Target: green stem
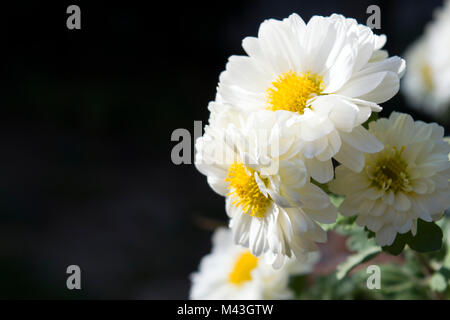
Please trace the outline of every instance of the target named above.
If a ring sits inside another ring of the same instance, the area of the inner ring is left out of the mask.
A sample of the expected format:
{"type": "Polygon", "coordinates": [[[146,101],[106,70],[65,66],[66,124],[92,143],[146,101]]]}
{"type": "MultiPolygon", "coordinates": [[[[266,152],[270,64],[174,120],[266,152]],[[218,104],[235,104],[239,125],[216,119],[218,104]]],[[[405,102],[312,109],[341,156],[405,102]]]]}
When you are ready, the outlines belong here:
{"type": "MultiPolygon", "coordinates": [[[[431,265],[424,255],[416,251],[412,250],[415,256],[419,262],[422,268],[425,278],[425,282],[427,283],[429,279],[436,271],[431,265]]],[[[433,299],[437,300],[441,300],[444,298],[442,294],[438,292],[431,290],[431,294],[433,299]]]]}
{"type": "Polygon", "coordinates": [[[425,276],[428,277],[432,275],[435,271],[430,264],[423,254],[413,250],[414,255],[417,259],[421,265],[425,276]]]}

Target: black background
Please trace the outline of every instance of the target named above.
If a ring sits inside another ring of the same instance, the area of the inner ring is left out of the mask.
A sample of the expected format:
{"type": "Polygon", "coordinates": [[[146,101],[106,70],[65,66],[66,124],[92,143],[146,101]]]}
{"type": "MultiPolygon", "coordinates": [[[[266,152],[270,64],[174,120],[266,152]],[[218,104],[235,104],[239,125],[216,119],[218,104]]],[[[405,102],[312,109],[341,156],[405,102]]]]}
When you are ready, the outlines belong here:
{"type": "MultiPolygon", "coordinates": [[[[246,36],[256,36],[259,24],[266,18],[281,19],[296,11],[306,22],[313,15],[329,15],[336,12],[365,23],[367,19],[366,9],[371,3],[381,6],[382,29],[375,32],[388,35],[387,48],[391,55],[402,55],[407,46],[421,34],[433,11],[443,1],[325,1],[278,1],[212,1],[208,2],[138,1],[123,1],[115,3],[104,1],[61,1],[57,2],[19,1],[14,4],[2,4],[1,24],[2,46],[0,103],[0,298],[125,299],[186,298],[189,290],[189,274],[195,270],[202,256],[209,252],[211,230],[217,221],[225,222],[224,200],[209,188],[204,177],[191,165],[174,165],[171,161],[171,133],[177,128],[185,128],[193,133],[194,120],[207,121],[207,103],[214,98],[218,77],[230,55],[243,53],[240,41],[246,36]],[[66,267],[72,264],[80,265],[82,272],[82,291],[69,291],[66,287],[66,267]],[[68,30],[66,9],[72,3],[81,7],[81,30],[68,30]]],[[[406,108],[402,94],[383,104],[385,117],[393,110],[410,112],[417,119],[432,120],[406,108]]]]}

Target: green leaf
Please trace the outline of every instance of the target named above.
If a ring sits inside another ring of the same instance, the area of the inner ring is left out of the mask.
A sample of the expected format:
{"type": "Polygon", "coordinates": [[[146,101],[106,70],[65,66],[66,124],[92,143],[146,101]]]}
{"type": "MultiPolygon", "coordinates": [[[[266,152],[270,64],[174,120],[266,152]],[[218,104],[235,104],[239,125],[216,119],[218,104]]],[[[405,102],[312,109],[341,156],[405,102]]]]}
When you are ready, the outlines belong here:
{"type": "Polygon", "coordinates": [[[398,234],[392,245],[382,247],[383,251],[384,251],[396,256],[400,254],[403,250],[405,246],[407,236],[404,234],[398,234]]]}
{"type": "Polygon", "coordinates": [[[367,234],[363,228],[358,227],[354,227],[352,231],[349,235],[346,241],[346,245],[349,250],[358,252],[363,250],[369,247],[372,247],[377,246],[375,239],[369,239],[367,235],[367,234]]]}
{"type": "Polygon", "coordinates": [[[382,299],[382,297],[379,290],[368,290],[366,285],[367,281],[367,275],[366,270],[362,270],[355,271],[352,275],[339,280],[337,278],[335,273],[329,273],[325,275],[316,275],[313,282],[308,286],[307,290],[304,290],[298,298],[304,300],[304,299],[311,300],[355,300],[382,299]]]}
{"type": "Polygon", "coordinates": [[[440,251],[441,255],[440,259],[437,260],[442,264],[442,266],[450,270],[450,216],[444,215],[443,219],[439,220],[437,223],[441,228],[443,232],[444,236],[444,241],[443,246],[440,251]]]}
{"type": "Polygon", "coordinates": [[[377,235],[372,231],[370,230],[366,227],[364,227],[364,231],[367,233],[367,237],[370,239],[375,237],[377,235]]]}
{"type": "Polygon", "coordinates": [[[353,269],[360,264],[366,262],[370,260],[376,256],[381,252],[381,248],[376,246],[372,246],[365,249],[355,254],[349,256],[346,261],[337,266],[337,273],[336,275],[339,280],[343,278],[353,269]]]}
{"type": "Polygon", "coordinates": [[[414,238],[411,234],[407,239],[407,243],[411,249],[420,252],[427,252],[436,251],[440,249],[442,245],[443,234],[441,228],[433,222],[426,222],[418,218],[418,228],[416,236],[414,238]]]}
{"type": "Polygon", "coordinates": [[[447,281],[443,274],[439,272],[436,272],[430,279],[429,284],[431,289],[435,291],[442,292],[447,288],[447,281]]]}
{"type": "Polygon", "coordinates": [[[289,289],[290,287],[294,293],[295,291],[296,296],[299,296],[302,292],[306,290],[307,286],[307,276],[305,275],[298,275],[294,276],[291,276],[289,280],[289,289]]]}
{"type": "Polygon", "coordinates": [[[403,234],[398,234],[392,245],[383,247],[383,250],[393,255],[399,255],[403,250],[406,244],[413,250],[423,253],[437,251],[442,247],[443,233],[440,227],[436,223],[432,222],[428,222],[418,219],[417,233],[414,237],[411,232],[403,234]]]}
{"type": "Polygon", "coordinates": [[[446,267],[441,267],[439,271],[439,273],[441,273],[445,278],[447,282],[450,282],[450,269],[446,267]]]}

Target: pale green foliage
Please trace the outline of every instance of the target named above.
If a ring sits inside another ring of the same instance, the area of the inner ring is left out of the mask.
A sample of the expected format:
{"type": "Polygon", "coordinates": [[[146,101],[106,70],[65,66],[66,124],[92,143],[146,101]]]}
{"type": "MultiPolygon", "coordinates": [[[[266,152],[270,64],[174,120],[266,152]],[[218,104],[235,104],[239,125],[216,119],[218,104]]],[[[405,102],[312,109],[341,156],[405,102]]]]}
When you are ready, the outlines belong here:
{"type": "MultiPolygon", "coordinates": [[[[337,266],[334,272],[324,275],[317,276],[312,280],[308,281],[306,276],[293,277],[290,284],[298,299],[450,299],[450,215],[446,215],[436,223],[429,223],[419,220],[418,232],[416,236],[408,233],[397,238],[392,246],[381,248],[376,244],[373,233],[355,224],[355,217],[346,218],[339,214],[336,223],[329,225],[322,225],[327,231],[334,232],[346,237],[346,246],[351,253],[346,260],[337,266]],[[374,257],[381,253],[388,255],[395,254],[399,257],[395,262],[373,263],[379,266],[381,271],[381,289],[369,289],[366,284],[369,276],[365,267],[357,267],[364,263],[370,264],[374,257]]],[[[330,195],[332,203],[337,207],[342,203],[343,197],[330,195]]]]}
{"type": "Polygon", "coordinates": [[[430,283],[430,288],[435,291],[442,292],[447,288],[447,280],[444,275],[439,272],[437,272],[430,278],[429,285],[430,283]]]}
{"type": "Polygon", "coordinates": [[[338,279],[342,279],[354,268],[360,264],[369,261],[381,252],[381,248],[375,246],[371,246],[354,254],[349,256],[345,262],[337,266],[337,273],[336,275],[338,279]]]}

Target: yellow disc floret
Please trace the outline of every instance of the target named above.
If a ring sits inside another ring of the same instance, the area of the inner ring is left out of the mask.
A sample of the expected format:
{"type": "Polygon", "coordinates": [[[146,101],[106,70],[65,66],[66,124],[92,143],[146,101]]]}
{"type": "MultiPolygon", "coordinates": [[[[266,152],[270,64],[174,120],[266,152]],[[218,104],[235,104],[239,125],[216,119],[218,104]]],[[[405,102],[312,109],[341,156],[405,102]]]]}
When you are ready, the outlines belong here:
{"type": "Polygon", "coordinates": [[[374,166],[370,169],[369,177],[373,180],[374,185],[386,191],[391,189],[394,193],[398,191],[404,191],[408,192],[411,188],[409,178],[407,171],[407,162],[402,157],[402,153],[406,147],[403,146],[399,149],[395,146],[390,149],[387,148],[380,158],[376,161],[374,166]]]}
{"type": "Polygon", "coordinates": [[[434,84],[432,75],[432,71],[430,65],[426,64],[423,64],[421,68],[421,70],[423,81],[427,90],[431,90],[434,88],[434,84]]]}
{"type": "Polygon", "coordinates": [[[323,80],[321,76],[309,73],[302,73],[298,74],[292,71],[289,71],[281,74],[276,80],[272,82],[272,87],[267,89],[267,93],[269,105],[267,109],[272,111],[281,110],[285,110],[302,114],[307,106],[307,103],[309,99],[315,96],[320,95],[324,88],[323,80]]]}
{"type": "Polygon", "coordinates": [[[257,267],[258,262],[258,258],[252,255],[250,251],[246,251],[239,256],[235,263],[232,271],[229,275],[229,282],[235,285],[240,285],[247,281],[250,281],[252,278],[251,273],[253,269],[257,267]]]}
{"type": "MultiPolygon", "coordinates": [[[[251,215],[259,218],[264,217],[266,210],[269,205],[271,200],[262,193],[259,188],[255,179],[255,170],[246,166],[239,162],[235,162],[229,167],[228,174],[225,181],[229,182],[228,188],[230,191],[227,195],[233,199],[232,203],[237,207],[241,207],[244,214],[248,213],[251,215]]],[[[264,178],[262,180],[265,184],[266,182],[264,178]]]]}

